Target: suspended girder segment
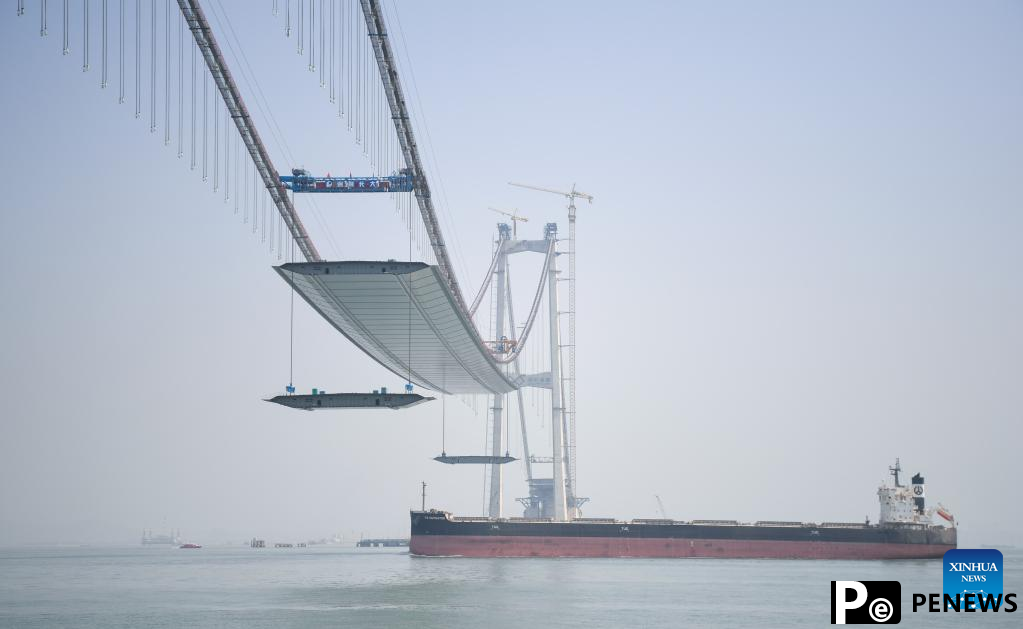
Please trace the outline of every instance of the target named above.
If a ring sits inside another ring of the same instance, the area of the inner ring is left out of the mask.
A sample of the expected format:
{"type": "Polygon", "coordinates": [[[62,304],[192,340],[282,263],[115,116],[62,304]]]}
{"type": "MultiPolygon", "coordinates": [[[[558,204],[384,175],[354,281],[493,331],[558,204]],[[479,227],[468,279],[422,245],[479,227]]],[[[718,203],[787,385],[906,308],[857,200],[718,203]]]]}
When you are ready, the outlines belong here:
{"type": "Polygon", "coordinates": [[[509,463],[518,460],[514,457],[508,456],[484,456],[480,455],[458,456],[441,455],[433,458],[436,461],[447,464],[478,464],[501,465],[509,463]]]}
{"type": "Polygon", "coordinates": [[[383,408],[396,410],[413,406],[436,399],[417,394],[343,393],[321,393],[306,395],[280,395],[267,399],[266,401],[297,409],[307,410],[328,409],[352,409],[383,408]]]}
{"type": "Polygon", "coordinates": [[[459,308],[438,267],[419,262],[373,261],[347,261],[343,262],[291,263],[274,268],[322,316],[357,346],[382,365],[400,377],[427,389],[448,393],[505,393],[515,389],[515,384],[489,353],[472,324],[459,308]]]}
{"type": "Polygon", "coordinates": [[[536,239],[532,240],[508,240],[506,254],[512,254],[525,252],[546,253],[549,247],[549,242],[545,239],[536,239]]]}

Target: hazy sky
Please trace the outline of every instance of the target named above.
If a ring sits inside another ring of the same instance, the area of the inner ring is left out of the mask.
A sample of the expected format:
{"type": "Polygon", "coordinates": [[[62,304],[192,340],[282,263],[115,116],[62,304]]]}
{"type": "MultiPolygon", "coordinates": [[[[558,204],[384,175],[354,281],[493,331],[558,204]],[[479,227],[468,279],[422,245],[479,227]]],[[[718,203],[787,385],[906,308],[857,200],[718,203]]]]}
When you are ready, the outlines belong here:
{"type": "MultiPolygon", "coordinates": [[[[588,191],[597,202],[580,207],[578,271],[579,491],[592,499],[587,516],[654,517],[658,493],[671,517],[833,521],[877,518],[876,488],[894,457],[927,477],[929,499],[942,501],[960,517],[962,545],[1006,541],[1019,544],[1023,375],[1023,7],[1019,2],[650,2],[401,3],[395,4],[415,72],[414,107],[430,127],[416,129],[433,162],[434,185],[463,286],[476,287],[487,267],[496,218],[486,206],[519,208],[530,220],[523,235],[540,238],[545,221],[565,222],[562,199],[506,186],[509,180],[588,191]]],[[[289,289],[270,268],[279,261],[174,149],[163,145],[162,109],[156,134],[134,117],[133,42],[128,41],[128,103],[117,105],[117,65],[110,88],[99,90],[99,36],[93,31],[91,70],[81,71],[80,15],[75,13],[71,55],[62,58],[59,8],[51,5],[49,38],[40,39],[36,3],[20,19],[10,2],[0,18],[0,167],[8,182],[1,205],[0,372],[6,391],[0,425],[0,542],[134,542],[143,528],[175,527],[197,541],[407,534],[407,509],[419,504],[419,481],[428,482],[428,505],[468,514],[483,512],[482,470],[439,465],[440,403],[401,412],[303,413],[261,402],[288,383],[289,289]]],[[[267,120],[252,108],[278,167],[357,173],[369,170],[270,4],[223,1],[288,147],[270,139],[267,120]]],[[[326,258],[400,258],[408,243],[391,207],[377,199],[350,198],[298,202],[326,258]]],[[[296,309],[295,382],[301,389],[362,390],[403,385],[300,303],[296,309]]],[[[474,455],[484,447],[484,420],[454,398],[448,402],[447,452],[474,455]]],[[[520,463],[508,467],[506,497],[526,496],[520,463]]],[[[522,314],[532,276],[525,264],[516,276],[522,314]]]]}

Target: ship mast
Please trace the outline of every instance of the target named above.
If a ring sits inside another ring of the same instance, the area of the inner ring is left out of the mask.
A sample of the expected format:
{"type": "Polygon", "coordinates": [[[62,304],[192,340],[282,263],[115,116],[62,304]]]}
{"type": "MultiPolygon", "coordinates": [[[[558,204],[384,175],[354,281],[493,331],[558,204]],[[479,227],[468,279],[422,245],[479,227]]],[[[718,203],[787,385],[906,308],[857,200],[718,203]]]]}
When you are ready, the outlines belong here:
{"type": "Polygon", "coordinates": [[[894,477],[894,481],[895,487],[902,487],[899,481],[899,474],[901,471],[900,461],[898,457],[897,457],[895,466],[889,466],[890,473],[894,477]]]}

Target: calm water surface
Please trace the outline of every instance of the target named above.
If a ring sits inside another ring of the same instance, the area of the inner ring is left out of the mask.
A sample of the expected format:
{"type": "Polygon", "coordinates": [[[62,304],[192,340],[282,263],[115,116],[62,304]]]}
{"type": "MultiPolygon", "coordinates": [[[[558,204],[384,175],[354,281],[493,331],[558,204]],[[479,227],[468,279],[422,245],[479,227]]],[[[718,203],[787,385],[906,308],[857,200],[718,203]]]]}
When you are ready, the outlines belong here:
{"type": "MultiPolygon", "coordinates": [[[[425,627],[466,628],[551,626],[564,627],[830,627],[830,580],[898,580],[903,584],[903,627],[1023,627],[1023,609],[1014,614],[912,614],[912,592],[941,592],[941,561],[848,562],[844,561],[587,559],[500,559],[416,558],[396,549],[360,550],[338,547],[263,549],[206,547],[198,550],[130,547],[124,548],[0,549],[0,627],[425,627]]],[[[1005,552],[1006,591],[1023,591],[1023,555],[1005,552]]]]}

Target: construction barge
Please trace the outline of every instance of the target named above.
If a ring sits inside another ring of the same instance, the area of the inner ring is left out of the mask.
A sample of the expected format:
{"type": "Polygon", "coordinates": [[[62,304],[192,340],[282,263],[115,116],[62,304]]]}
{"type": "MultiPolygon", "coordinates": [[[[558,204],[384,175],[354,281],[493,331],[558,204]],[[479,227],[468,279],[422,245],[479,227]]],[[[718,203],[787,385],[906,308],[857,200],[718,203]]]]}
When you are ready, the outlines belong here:
{"type": "Polygon", "coordinates": [[[954,517],[940,505],[937,509],[925,508],[924,477],[915,474],[910,487],[898,483],[899,464],[892,468],[894,484],[879,487],[880,519],[879,523],[815,523],[764,521],[747,524],[726,520],[702,520],[638,519],[625,522],[613,519],[577,518],[565,522],[551,519],[456,517],[444,510],[411,511],[410,554],[425,556],[503,557],[652,557],[677,558],[866,559],[906,559],[939,558],[958,545],[954,517]],[[948,525],[931,524],[931,518],[936,512],[948,525]]]}

